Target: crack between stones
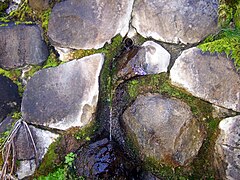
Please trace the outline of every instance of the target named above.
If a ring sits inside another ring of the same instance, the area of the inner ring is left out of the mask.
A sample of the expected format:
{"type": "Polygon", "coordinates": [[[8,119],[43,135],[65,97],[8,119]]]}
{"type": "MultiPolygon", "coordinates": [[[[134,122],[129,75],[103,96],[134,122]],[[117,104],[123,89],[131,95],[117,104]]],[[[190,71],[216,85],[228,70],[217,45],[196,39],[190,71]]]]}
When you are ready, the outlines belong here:
{"type": "Polygon", "coordinates": [[[31,123],[26,122],[28,123],[27,124],[32,126],[38,129],[51,132],[57,134],[61,135],[64,134],[65,131],[63,130],[58,129],[54,128],[46,127],[48,126],[39,125],[31,123]]]}
{"type": "Polygon", "coordinates": [[[222,146],[225,146],[229,148],[236,149],[240,150],[240,147],[235,147],[228,144],[222,144],[222,146]]]}

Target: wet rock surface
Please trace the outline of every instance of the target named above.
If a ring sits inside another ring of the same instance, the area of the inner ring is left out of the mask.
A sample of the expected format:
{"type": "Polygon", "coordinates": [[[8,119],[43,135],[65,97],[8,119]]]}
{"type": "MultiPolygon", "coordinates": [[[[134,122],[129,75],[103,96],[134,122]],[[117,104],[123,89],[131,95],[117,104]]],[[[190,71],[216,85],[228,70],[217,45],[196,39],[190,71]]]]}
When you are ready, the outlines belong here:
{"type": "Polygon", "coordinates": [[[0,66],[1,68],[10,69],[24,66],[29,64],[33,65],[37,65],[43,63],[47,58],[49,53],[46,45],[41,34],[41,32],[38,26],[36,25],[19,25],[9,24],[8,26],[0,27],[0,66]]]}
{"type": "Polygon", "coordinates": [[[170,77],[173,84],[177,86],[185,89],[192,94],[192,95],[203,99],[217,105],[240,112],[240,77],[239,73],[237,73],[233,63],[230,59],[226,58],[226,56],[218,54],[211,55],[208,53],[204,53],[199,49],[194,47],[184,51],[181,55],[176,61],[170,72],[170,77]]]}
{"type": "Polygon", "coordinates": [[[105,43],[109,41],[116,35],[120,33],[123,37],[127,33],[130,19],[130,16],[132,8],[133,0],[128,1],[126,0],[118,0],[114,1],[108,0],[81,1],[75,0],[68,0],[57,4],[54,6],[49,23],[48,34],[51,40],[53,45],[60,47],[65,47],[77,49],[89,49],[94,48],[96,49],[102,47],[105,43]]]}
{"type": "Polygon", "coordinates": [[[167,72],[167,69],[170,62],[170,55],[167,50],[166,51],[163,47],[156,43],[152,41],[147,41],[140,47],[136,47],[134,46],[128,50],[125,51],[117,60],[120,65],[117,67],[118,71],[117,76],[121,79],[129,79],[135,76],[140,75],[157,74],[163,72],[167,72]]]}
{"type": "Polygon", "coordinates": [[[77,158],[75,162],[75,166],[77,167],[77,174],[80,176],[84,176],[88,178],[86,179],[125,179],[129,177],[130,175],[130,173],[133,168],[133,164],[125,158],[121,152],[121,150],[117,148],[115,144],[111,142],[106,138],[101,140],[100,140],[90,144],[86,147],[80,149],[77,155],[77,158]]]}
{"type": "Polygon", "coordinates": [[[10,79],[1,75],[0,76],[0,122],[10,113],[14,111],[19,110],[21,101],[21,99],[18,93],[18,89],[17,85],[13,83],[10,79]]]}
{"type": "Polygon", "coordinates": [[[74,60],[54,68],[45,69],[40,71],[33,76],[28,83],[25,91],[23,95],[22,108],[22,114],[24,119],[28,122],[39,125],[43,125],[59,129],[65,130],[71,127],[78,126],[82,126],[88,124],[93,119],[98,99],[98,87],[99,85],[98,80],[101,68],[105,57],[101,54],[96,54],[94,55],[88,56],[78,60],[74,60]]]}
{"type": "Polygon", "coordinates": [[[216,168],[218,171],[219,178],[224,179],[238,179],[240,176],[240,159],[239,161],[240,153],[240,116],[237,116],[228,118],[222,120],[219,125],[220,133],[215,146],[215,164],[216,168]]]}
{"type": "Polygon", "coordinates": [[[123,121],[127,133],[130,138],[137,137],[132,142],[137,142],[137,146],[143,159],[146,157],[151,157],[166,164],[185,165],[190,162],[197,154],[202,144],[204,136],[203,137],[203,132],[197,120],[193,116],[188,105],[177,99],[163,97],[162,95],[148,93],[148,94],[139,96],[136,100],[123,114],[123,121]]]}
{"type": "Polygon", "coordinates": [[[168,0],[158,1],[150,0],[146,1],[142,0],[136,0],[134,4],[133,13],[132,25],[136,28],[138,33],[145,37],[149,37],[166,42],[175,43],[181,42],[186,44],[189,43],[196,43],[200,41],[208,35],[217,31],[218,27],[217,26],[218,14],[217,16],[218,4],[218,0],[211,0],[213,1],[203,0],[196,1],[190,0],[168,0]]]}

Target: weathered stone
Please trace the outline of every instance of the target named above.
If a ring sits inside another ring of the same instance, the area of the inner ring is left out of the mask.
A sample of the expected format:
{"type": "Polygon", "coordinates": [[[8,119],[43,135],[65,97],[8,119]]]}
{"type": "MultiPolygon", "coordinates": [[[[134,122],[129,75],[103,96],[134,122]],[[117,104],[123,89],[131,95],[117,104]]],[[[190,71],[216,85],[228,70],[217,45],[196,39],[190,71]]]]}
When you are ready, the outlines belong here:
{"type": "Polygon", "coordinates": [[[219,125],[220,133],[215,145],[215,165],[217,169],[219,174],[219,178],[224,179],[239,179],[240,175],[240,140],[240,116],[237,116],[233,117],[227,118],[221,121],[219,125]]]}
{"type": "Polygon", "coordinates": [[[48,7],[49,9],[49,0],[36,0],[38,1],[34,0],[29,0],[29,3],[30,7],[34,9],[39,11],[46,10],[48,7]]]}
{"type": "Polygon", "coordinates": [[[1,134],[8,130],[10,130],[12,127],[12,123],[14,123],[14,120],[10,117],[5,118],[1,123],[0,121],[0,137],[1,135],[1,134]]]}
{"type": "Polygon", "coordinates": [[[200,41],[208,35],[217,31],[218,27],[217,28],[218,17],[217,13],[218,7],[218,0],[200,0],[196,1],[192,0],[163,0],[159,1],[151,0],[146,1],[142,0],[135,0],[132,16],[133,15],[132,24],[142,36],[147,37],[151,37],[157,40],[160,40],[165,42],[176,43],[180,42],[185,43],[195,43],[200,41]]]}
{"type": "Polygon", "coordinates": [[[109,142],[106,138],[99,141],[93,143],[86,147],[80,149],[77,155],[77,158],[75,162],[75,166],[77,167],[77,173],[79,176],[83,176],[89,179],[125,179],[130,176],[125,173],[130,173],[133,168],[133,164],[128,161],[127,160],[113,142],[109,142]]]}
{"type": "Polygon", "coordinates": [[[211,55],[208,53],[204,53],[199,49],[194,47],[184,51],[181,55],[176,61],[170,72],[171,82],[175,85],[185,89],[195,96],[203,99],[219,106],[220,106],[237,111],[240,111],[240,75],[236,71],[234,64],[230,59],[226,58],[226,56],[218,54],[211,55]]]}
{"type": "Polygon", "coordinates": [[[37,25],[17,25],[9,24],[8,26],[0,27],[0,67],[7,69],[15,68],[23,66],[29,64],[35,65],[40,64],[45,61],[48,56],[48,50],[46,45],[41,35],[41,32],[37,25]]]}
{"type": "Polygon", "coordinates": [[[16,84],[15,84],[8,78],[0,75],[0,123],[7,115],[8,114],[12,112],[12,111],[17,110],[20,108],[20,104],[21,100],[19,95],[18,92],[18,88],[16,84]]]}
{"type": "Polygon", "coordinates": [[[141,47],[141,48],[134,47],[131,49],[127,51],[117,60],[119,64],[117,76],[122,79],[128,79],[138,75],[157,74],[163,72],[167,72],[167,68],[169,64],[170,60],[170,54],[163,47],[156,43],[152,41],[146,41],[141,47]]]}
{"type": "Polygon", "coordinates": [[[188,164],[198,152],[203,142],[203,133],[197,120],[193,116],[189,106],[183,102],[177,99],[163,97],[159,94],[148,94],[144,96],[140,95],[136,100],[123,114],[123,119],[124,125],[128,134],[133,135],[129,138],[137,137],[132,142],[136,142],[143,159],[146,157],[150,157],[167,164],[184,165],[188,164]]]}
{"type": "MultiPolygon", "coordinates": [[[[35,156],[33,144],[31,140],[30,135],[26,127],[22,124],[17,134],[15,141],[16,154],[16,158],[19,160],[29,160],[34,158],[37,156],[35,156]]],[[[37,155],[39,159],[39,161],[43,158],[49,146],[58,136],[58,135],[45,130],[43,130],[36,128],[33,126],[29,126],[32,136],[36,145],[37,151],[37,155]]]]}
{"type": "Polygon", "coordinates": [[[23,179],[29,176],[33,175],[36,168],[35,160],[25,160],[23,161],[19,161],[19,167],[17,172],[16,172],[18,179],[23,179]]]}
{"type": "MultiPolygon", "coordinates": [[[[19,162],[20,160],[20,165],[17,170],[17,174],[19,179],[22,179],[33,174],[37,166],[35,159],[36,157],[36,153],[35,155],[33,144],[30,138],[30,134],[29,133],[23,124],[22,123],[21,127],[18,132],[15,141],[15,145],[16,157],[19,162]]],[[[40,162],[46,153],[50,145],[59,135],[52,133],[48,131],[39,129],[34,127],[35,126],[29,126],[30,130],[36,146],[37,151],[38,163],[40,162]]]]}
{"type": "Polygon", "coordinates": [[[93,54],[95,55],[88,56],[78,60],[74,60],[54,68],[50,68],[39,71],[30,79],[23,95],[22,106],[22,114],[25,121],[35,124],[48,126],[54,128],[65,130],[71,127],[78,126],[82,126],[88,124],[94,116],[95,111],[98,99],[98,81],[101,68],[105,57],[101,54],[93,54]]]}
{"type": "Polygon", "coordinates": [[[48,34],[54,46],[71,48],[78,49],[89,49],[93,48],[97,49],[103,46],[107,42],[108,42],[116,35],[120,33],[123,36],[125,36],[128,30],[131,12],[132,10],[133,0],[114,0],[116,1],[108,0],[79,1],[77,0],[69,0],[61,2],[55,5],[52,11],[49,23],[48,30],[48,34]]]}

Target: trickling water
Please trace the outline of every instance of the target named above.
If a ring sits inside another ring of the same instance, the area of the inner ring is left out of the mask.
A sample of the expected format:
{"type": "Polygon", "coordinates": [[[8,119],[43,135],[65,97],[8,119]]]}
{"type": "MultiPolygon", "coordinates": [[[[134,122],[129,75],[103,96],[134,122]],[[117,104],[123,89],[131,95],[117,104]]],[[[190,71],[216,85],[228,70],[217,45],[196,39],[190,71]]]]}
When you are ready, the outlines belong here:
{"type": "Polygon", "coordinates": [[[112,140],[112,106],[110,106],[109,120],[109,138],[111,142],[112,140]]]}

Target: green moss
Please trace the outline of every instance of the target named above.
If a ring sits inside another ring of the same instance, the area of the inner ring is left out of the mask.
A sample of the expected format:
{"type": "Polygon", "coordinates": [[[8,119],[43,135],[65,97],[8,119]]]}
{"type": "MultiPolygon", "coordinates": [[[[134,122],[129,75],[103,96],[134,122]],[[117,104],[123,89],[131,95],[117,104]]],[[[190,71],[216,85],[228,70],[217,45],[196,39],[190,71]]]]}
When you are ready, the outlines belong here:
{"type": "Polygon", "coordinates": [[[44,62],[43,67],[44,68],[55,67],[62,63],[63,62],[59,61],[55,53],[51,52],[47,60],[44,62]]]}
{"type": "Polygon", "coordinates": [[[163,164],[155,160],[155,158],[151,157],[146,157],[144,165],[145,169],[151,172],[159,177],[169,179],[177,180],[182,179],[182,180],[186,179],[190,179],[188,177],[188,173],[190,173],[185,169],[181,167],[178,167],[174,168],[163,164]]]}
{"type": "Polygon", "coordinates": [[[22,119],[21,118],[22,116],[21,112],[14,112],[12,116],[11,117],[16,120],[22,119]]]}
{"type": "Polygon", "coordinates": [[[13,81],[18,87],[18,91],[21,97],[24,90],[24,87],[23,86],[19,80],[20,80],[20,77],[22,73],[23,72],[19,69],[6,70],[1,68],[0,69],[0,75],[6,76],[7,77],[13,81]]]}
{"type": "Polygon", "coordinates": [[[87,125],[82,128],[81,127],[78,131],[74,132],[74,136],[77,140],[82,141],[90,141],[92,136],[94,135],[97,130],[98,130],[99,126],[95,121],[90,122],[88,125],[87,125]]]}
{"type": "Polygon", "coordinates": [[[48,30],[48,26],[49,20],[51,13],[51,9],[48,9],[44,11],[38,16],[40,17],[43,30],[46,31],[48,30]]]}
{"type": "Polygon", "coordinates": [[[64,168],[58,168],[57,170],[52,173],[50,173],[46,176],[41,176],[37,179],[40,180],[65,180],[66,178],[66,173],[64,168]]]}
{"type": "Polygon", "coordinates": [[[56,164],[56,159],[58,158],[58,154],[56,153],[55,152],[55,151],[59,144],[60,140],[60,138],[57,139],[57,140],[50,145],[48,150],[43,159],[39,167],[35,173],[35,177],[37,177],[41,175],[46,175],[50,173],[50,172],[54,172],[54,171],[57,167],[61,165],[62,164],[56,164]]]}
{"type": "Polygon", "coordinates": [[[24,74],[24,78],[28,79],[29,78],[33,76],[36,72],[42,69],[42,66],[36,65],[31,65],[30,68],[30,70],[26,71],[24,74]]]}

